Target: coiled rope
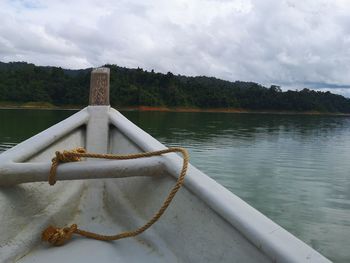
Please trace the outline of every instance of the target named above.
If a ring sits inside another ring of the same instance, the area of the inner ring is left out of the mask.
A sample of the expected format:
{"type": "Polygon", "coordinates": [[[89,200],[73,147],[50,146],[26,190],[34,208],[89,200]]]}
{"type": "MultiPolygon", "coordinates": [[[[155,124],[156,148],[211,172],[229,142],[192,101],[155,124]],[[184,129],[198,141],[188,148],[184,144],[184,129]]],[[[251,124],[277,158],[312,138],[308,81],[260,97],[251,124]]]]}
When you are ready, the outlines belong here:
{"type": "Polygon", "coordinates": [[[173,152],[178,152],[182,154],[183,158],[183,165],[179,177],[158,211],[154,214],[152,218],[142,226],[132,231],[123,232],[115,235],[103,235],[79,229],[76,224],[73,224],[69,227],[61,228],[50,226],[43,231],[42,236],[42,240],[46,241],[53,245],[58,246],[63,245],[66,241],[70,240],[73,234],[77,234],[89,238],[104,241],[111,241],[134,236],[139,235],[150,227],[156,222],[158,221],[170,204],[176,194],[183,184],[187,170],[189,161],[189,155],[186,149],[178,147],[175,147],[157,151],[123,155],[87,153],[84,148],[77,148],[70,151],[56,152],[56,156],[52,160],[52,164],[48,180],[50,185],[54,185],[56,182],[56,171],[59,164],[66,162],[74,162],[79,161],[83,158],[98,158],[118,160],[124,160],[142,158],[157,156],[173,152]]]}

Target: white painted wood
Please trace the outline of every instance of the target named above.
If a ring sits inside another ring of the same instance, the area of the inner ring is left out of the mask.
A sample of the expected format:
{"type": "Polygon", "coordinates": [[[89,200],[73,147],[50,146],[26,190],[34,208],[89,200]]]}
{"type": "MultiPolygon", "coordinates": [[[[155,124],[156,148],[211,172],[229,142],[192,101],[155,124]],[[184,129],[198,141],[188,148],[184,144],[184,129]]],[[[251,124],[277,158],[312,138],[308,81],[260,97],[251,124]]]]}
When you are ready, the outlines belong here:
{"type": "Polygon", "coordinates": [[[88,109],[89,115],[89,120],[87,124],[87,130],[86,147],[88,152],[101,153],[107,153],[108,147],[108,142],[109,134],[108,136],[109,124],[109,119],[108,114],[110,107],[108,106],[88,106],[87,111],[88,109]]]}
{"type": "MultiPolygon", "coordinates": [[[[116,178],[138,176],[160,176],[165,172],[164,165],[162,161],[162,157],[151,157],[146,159],[126,160],[107,160],[96,161],[94,160],[60,164],[57,169],[56,176],[57,180],[61,181],[70,180],[95,179],[110,178],[116,178]]],[[[0,166],[0,186],[11,185],[33,182],[47,182],[51,166],[51,164],[47,162],[48,163],[10,163],[0,166]]]]}

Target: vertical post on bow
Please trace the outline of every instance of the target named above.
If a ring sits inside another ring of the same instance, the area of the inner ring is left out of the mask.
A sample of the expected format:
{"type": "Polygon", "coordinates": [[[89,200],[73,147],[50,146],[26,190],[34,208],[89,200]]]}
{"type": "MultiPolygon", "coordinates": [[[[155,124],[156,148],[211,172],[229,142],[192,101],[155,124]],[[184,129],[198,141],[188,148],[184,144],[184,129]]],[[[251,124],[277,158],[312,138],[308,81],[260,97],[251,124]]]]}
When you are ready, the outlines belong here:
{"type": "MultiPolygon", "coordinates": [[[[96,68],[91,71],[90,86],[90,94],[88,110],[89,114],[89,120],[86,129],[86,140],[85,138],[87,152],[98,153],[108,153],[109,145],[109,117],[110,103],[109,99],[110,79],[110,69],[103,67],[101,68],[96,68]]],[[[90,206],[89,211],[91,214],[98,215],[102,215],[104,206],[102,192],[104,182],[100,180],[98,181],[89,182],[89,188],[94,190],[90,191],[94,194],[90,194],[88,198],[90,206]]]]}
{"type": "Polygon", "coordinates": [[[87,127],[87,131],[86,148],[88,152],[101,153],[107,153],[108,149],[109,133],[109,116],[108,114],[110,106],[109,98],[110,80],[110,69],[105,67],[93,69],[91,73],[89,106],[88,109],[90,116],[87,127]]]}
{"type": "Polygon", "coordinates": [[[109,99],[110,81],[110,69],[105,67],[100,67],[102,68],[97,68],[92,70],[91,74],[90,87],[90,92],[89,105],[94,106],[103,105],[105,106],[110,105],[109,99]]]}

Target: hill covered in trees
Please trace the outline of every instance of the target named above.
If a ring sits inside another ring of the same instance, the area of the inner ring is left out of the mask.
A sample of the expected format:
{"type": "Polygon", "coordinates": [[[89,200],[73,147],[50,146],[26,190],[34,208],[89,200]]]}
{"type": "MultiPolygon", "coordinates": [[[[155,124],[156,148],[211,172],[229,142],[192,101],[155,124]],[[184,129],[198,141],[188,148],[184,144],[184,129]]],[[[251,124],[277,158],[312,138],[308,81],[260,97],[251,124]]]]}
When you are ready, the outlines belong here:
{"type": "MultiPolygon", "coordinates": [[[[272,86],[268,88],[253,82],[244,82],[240,81],[230,82],[211,77],[190,77],[175,75],[169,72],[165,74],[146,71],[142,69],[130,69],[113,65],[105,65],[111,69],[111,91],[110,95],[111,105],[116,107],[141,106],[187,107],[204,108],[237,108],[249,110],[302,111],[337,112],[342,113],[350,113],[350,99],[328,92],[323,92],[306,89],[299,91],[288,91],[284,92],[277,86],[272,86]]],[[[68,70],[56,67],[43,67],[23,62],[0,63],[0,102],[18,103],[33,102],[47,102],[59,106],[71,105],[82,106],[88,104],[90,73],[91,69],[75,70],[68,70]]]]}

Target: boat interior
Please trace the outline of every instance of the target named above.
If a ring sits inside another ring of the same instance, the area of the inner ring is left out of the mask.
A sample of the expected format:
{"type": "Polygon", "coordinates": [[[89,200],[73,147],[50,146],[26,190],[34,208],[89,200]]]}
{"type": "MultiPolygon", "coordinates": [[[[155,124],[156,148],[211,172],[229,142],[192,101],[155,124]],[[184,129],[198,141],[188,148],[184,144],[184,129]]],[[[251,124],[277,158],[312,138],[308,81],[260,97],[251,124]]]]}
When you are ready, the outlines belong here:
{"type": "MultiPolygon", "coordinates": [[[[135,174],[134,177],[60,181],[58,172],[58,181],[53,187],[46,182],[35,182],[3,187],[0,192],[1,206],[1,258],[6,261],[14,259],[19,262],[62,262],[62,255],[66,262],[84,261],[89,262],[166,262],[200,262],[227,261],[234,262],[236,258],[241,262],[270,262],[269,258],[258,249],[227,221],[213,210],[185,186],[178,193],[163,217],[150,228],[139,236],[110,242],[99,241],[76,236],[66,245],[58,247],[52,247],[40,241],[41,233],[48,224],[63,226],[76,223],[80,228],[108,235],[137,228],[145,223],[158,209],[176,180],[176,176],[181,165],[181,157],[169,154],[179,162],[174,162],[172,170],[165,170],[157,176],[145,176],[135,174]]],[[[27,159],[15,160],[17,165],[41,163],[48,165],[55,152],[78,147],[89,148],[86,124],[82,124],[70,131],[63,132],[60,138],[53,135],[55,140],[42,145],[40,139],[38,145],[32,145],[32,153],[23,153],[22,146],[26,149],[28,145],[20,145],[11,150],[9,155],[25,157],[27,159]]],[[[137,153],[153,147],[152,143],[147,136],[143,136],[144,141],[141,146],[110,121],[108,128],[108,152],[114,154],[137,153]],[[147,145],[147,140],[152,145],[147,145]]],[[[53,127],[37,136],[44,138],[50,137],[52,131],[58,130],[63,131],[58,127],[53,127]]],[[[124,123],[128,121],[118,112],[111,110],[117,122],[124,123]]],[[[66,121],[84,116],[86,109],[66,121]]],[[[99,166],[98,160],[88,160],[99,166]]],[[[133,132],[140,132],[135,126],[133,132]]],[[[32,144],[29,140],[23,144],[32,144]]],[[[95,142],[103,139],[94,138],[95,142]]],[[[131,137],[138,135],[128,133],[131,137]]],[[[63,121],[59,126],[65,126],[63,121]]],[[[72,123],[79,123],[75,119],[72,123]]]]}

